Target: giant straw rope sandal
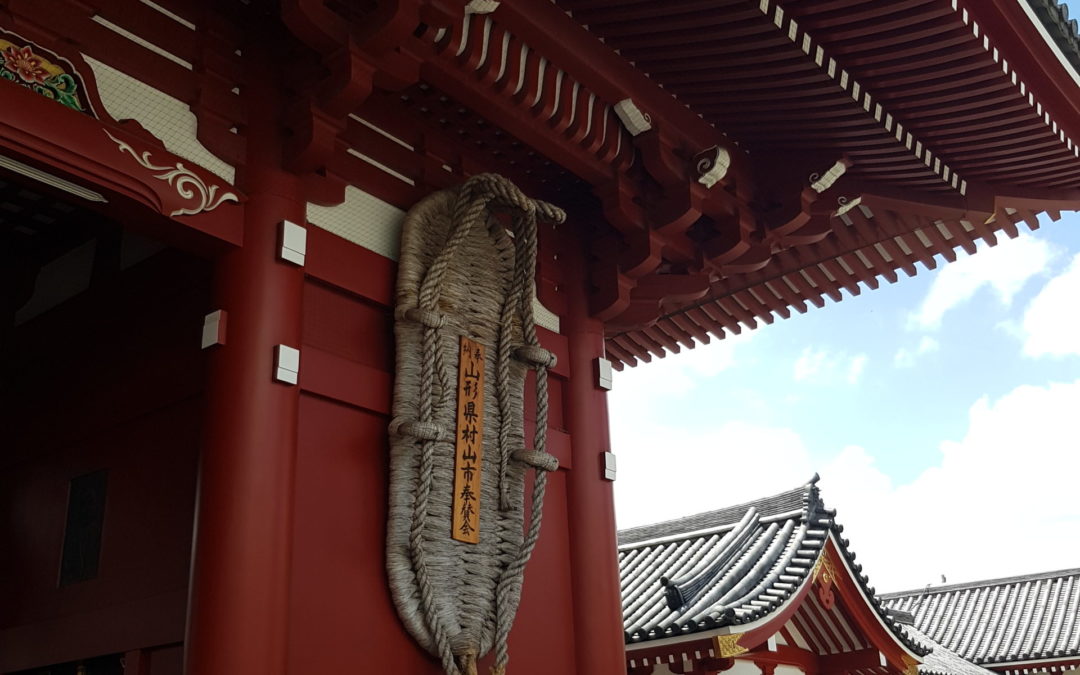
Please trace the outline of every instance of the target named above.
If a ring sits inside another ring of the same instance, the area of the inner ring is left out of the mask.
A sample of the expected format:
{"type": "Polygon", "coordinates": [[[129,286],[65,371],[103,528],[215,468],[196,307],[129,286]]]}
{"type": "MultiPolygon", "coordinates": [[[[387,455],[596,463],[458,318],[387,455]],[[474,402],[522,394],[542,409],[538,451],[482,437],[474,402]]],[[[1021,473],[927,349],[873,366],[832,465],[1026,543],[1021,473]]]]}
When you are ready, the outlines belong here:
{"type": "Polygon", "coordinates": [[[565,217],[561,209],[528,198],[508,180],[490,173],[472,177],[456,189],[431,194],[409,211],[404,224],[396,298],[396,377],[390,437],[391,450],[387,566],[394,603],[406,628],[426,650],[440,659],[447,675],[475,674],[477,660],[495,648],[494,675],[504,674],[508,659],[507,640],[520,598],[524,569],[539,536],[547,472],[557,469],[558,461],[545,451],[547,420],[547,370],[555,364],[554,356],[538,344],[533,314],[534,274],[537,249],[537,222],[560,223],[565,217]],[[478,543],[469,543],[452,539],[459,412],[458,367],[462,336],[484,346],[482,457],[478,482],[478,543]],[[527,369],[536,370],[536,429],[532,450],[526,447],[524,435],[524,386],[527,369]],[[525,481],[528,470],[534,471],[529,518],[525,508],[525,481]]]}

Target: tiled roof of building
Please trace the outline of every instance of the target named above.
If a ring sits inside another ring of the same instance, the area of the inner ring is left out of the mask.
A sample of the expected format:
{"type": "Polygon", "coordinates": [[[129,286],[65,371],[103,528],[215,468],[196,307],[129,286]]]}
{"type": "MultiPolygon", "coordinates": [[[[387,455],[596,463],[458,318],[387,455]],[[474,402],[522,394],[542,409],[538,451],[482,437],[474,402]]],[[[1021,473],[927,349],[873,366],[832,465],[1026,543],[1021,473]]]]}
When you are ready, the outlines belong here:
{"type": "Polygon", "coordinates": [[[831,532],[867,598],[896,637],[912,651],[921,655],[925,650],[909,638],[894,617],[888,616],[841,536],[842,527],[835,523],[835,511],[826,509],[820,499],[816,476],[807,484],[771,497],[671,521],[624,530],[619,535],[619,559],[626,640],[630,643],[671,637],[756,621],[778,610],[801,587],[816,564],[831,532]]]}
{"type": "Polygon", "coordinates": [[[1080,657],[1080,568],[1061,571],[952,585],[885,595],[881,598],[889,608],[909,612],[914,616],[914,625],[932,640],[957,653],[960,657],[981,665],[990,665],[1053,658],[1080,657]]]}
{"type": "Polygon", "coordinates": [[[1077,21],[1069,18],[1069,11],[1067,6],[1058,0],[1027,0],[1030,5],[1066,58],[1076,70],[1080,72],[1080,34],[1077,21]]]}
{"type": "Polygon", "coordinates": [[[906,629],[913,638],[925,647],[932,648],[932,652],[924,656],[923,663],[919,664],[918,671],[920,675],[994,675],[992,671],[972,663],[950,650],[937,643],[913,626],[908,625],[906,629]]]}

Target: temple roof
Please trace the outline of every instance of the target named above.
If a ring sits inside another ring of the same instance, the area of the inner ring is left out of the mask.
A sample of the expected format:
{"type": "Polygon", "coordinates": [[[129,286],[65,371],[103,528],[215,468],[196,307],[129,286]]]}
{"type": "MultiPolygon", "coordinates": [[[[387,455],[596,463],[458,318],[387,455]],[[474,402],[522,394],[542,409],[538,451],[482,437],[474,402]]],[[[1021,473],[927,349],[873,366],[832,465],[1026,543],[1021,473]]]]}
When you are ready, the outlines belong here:
{"type": "Polygon", "coordinates": [[[991,675],[992,671],[975,664],[963,658],[953,651],[937,643],[913,626],[907,625],[907,631],[917,642],[933,650],[924,657],[923,663],[919,664],[918,671],[921,675],[991,675]]]}
{"type": "Polygon", "coordinates": [[[820,498],[816,476],[806,484],[771,497],[684,518],[624,530],[619,533],[619,558],[626,640],[632,643],[757,622],[779,613],[810,579],[830,539],[835,543],[868,603],[897,641],[917,655],[927,650],[910,638],[895,618],[887,614],[841,535],[842,527],[835,522],[835,510],[826,509],[820,498]]]}
{"type": "Polygon", "coordinates": [[[883,595],[882,599],[887,607],[912,613],[914,625],[934,641],[957,653],[960,657],[985,666],[1046,659],[1080,659],[1080,569],[1066,570],[930,588],[883,595]]]}
{"type": "MultiPolygon", "coordinates": [[[[1080,42],[1064,7],[1053,0],[962,2],[943,0],[868,2],[857,0],[738,0],[649,2],[645,0],[556,0],[573,19],[746,152],[758,181],[752,202],[758,235],[771,245],[770,255],[718,263],[706,283],[680,296],[673,291],[659,301],[659,318],[642,328],[634,311],[609,322],[607,347],[616,367],[631,366],[806,310],[879,285],[956,258],[957,248],[974,253],[980,240],[994,246],[1001,237],[1017,237],[1019,225],[1038,228],[1036,214],[1074,208],[1080,196],[1080,110],[1075,82],[1080,42]],[[838,157],[850,163],[842,177],[799,216],[808,223],[792,236],[795,220],[787,221],[797,176],[819,177],[824,166],[838,157]],[[1064,64],[1052,56],[1039,31],[1064,55],[1064,64]]],[[[638,294],[641,303],[659,294],[652,279],[638,294]]],[[[709,233],[697,223],[688,234],[695,242],[709,233]]],[[[630,288],[638,269],[620,282],[630,288]]]]}
{"type": "Polygon", "coordinates": [[[1077,21],[1069,18],[1069,11],[1067,6],[1058,0],[1027,0],[1062,53],[1075,69],[1080,73],[1080,34],[1077,21]]]}

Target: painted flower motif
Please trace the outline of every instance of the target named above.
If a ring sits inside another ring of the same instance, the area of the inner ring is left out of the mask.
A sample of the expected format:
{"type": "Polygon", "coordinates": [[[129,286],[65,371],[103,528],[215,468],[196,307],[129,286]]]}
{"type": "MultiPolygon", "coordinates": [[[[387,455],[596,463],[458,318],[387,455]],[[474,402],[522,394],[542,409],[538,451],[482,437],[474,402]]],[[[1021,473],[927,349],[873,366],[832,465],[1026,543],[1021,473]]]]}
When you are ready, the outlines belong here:
{"type": "Polygon", "coordinates": [[[41,58],[33,53],[29,46],[19,47],[12,45],[3,50],[4,67],[17,74],[23,81],[44,84],[50,73],[42,65],[41,58]]]}

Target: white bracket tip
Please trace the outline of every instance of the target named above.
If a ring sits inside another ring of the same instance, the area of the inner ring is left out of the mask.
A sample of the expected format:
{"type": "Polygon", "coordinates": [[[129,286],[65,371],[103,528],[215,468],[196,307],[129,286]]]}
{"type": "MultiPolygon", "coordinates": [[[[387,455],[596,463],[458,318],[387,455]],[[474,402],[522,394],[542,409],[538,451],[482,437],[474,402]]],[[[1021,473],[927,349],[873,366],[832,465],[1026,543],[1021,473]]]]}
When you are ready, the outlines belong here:
{"type": "Polygon", "coordinates": [[[614,105],[614,111],[631,135],[636,136],[652,129],[651,120],[648,114],[643,113],[631,99],[627,98],[620,101],[614,105]]]}

